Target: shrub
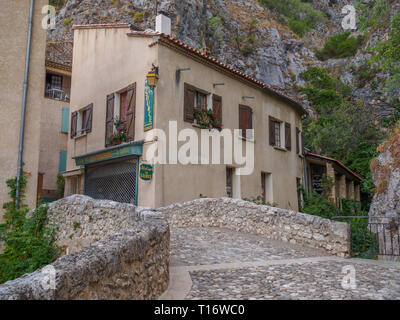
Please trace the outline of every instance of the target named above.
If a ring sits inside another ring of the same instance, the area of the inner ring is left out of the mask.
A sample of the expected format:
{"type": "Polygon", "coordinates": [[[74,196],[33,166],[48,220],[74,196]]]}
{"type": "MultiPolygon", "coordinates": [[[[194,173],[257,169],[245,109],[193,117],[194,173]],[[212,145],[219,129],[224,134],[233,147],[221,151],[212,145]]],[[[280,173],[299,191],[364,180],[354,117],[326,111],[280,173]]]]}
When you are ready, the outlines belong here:
{"type": "Polygon", "coordinates": [[[298,0],[259,0],[260,4],[286,17],[287,19],[287,24],[290,29],[299,36],[303,36],[307,32],[315,28],[318,23],[326,20],[327,18],[323,12],[313,9],[311,4],[309,3],[298,0]]]}
{"type": "Polygon", "coordinates": [[[335,204],[331,201],[327,199],[323,196],[315,192],[309,196],[306,192],[303,192],[303,206],[301,212],[317,216],[324,218],[331,219],[335,216],[338,216],[339,214],[338,210],[335,204]]]}
{"type": "Polygon", "coordinates": [[[136,12],[136,13],[133,18],[133,21],[134,23],[143,22],[144,16],[144,12],[136,12]]]}
{"type": "Polygon", "coordinates": [[[57,178],[57,193],[60,198],[62,198],[64,197],[65,183],[65,178],[61,175],[60,174],[57,178]]]}
{"type": "MultiPolygon", "coordinates": [[[[55,228],[47,226],[47,205],[41,205],[34,210],[31,217],[27,219],[28,210],[24,204],[18,209],[16,205],[16,178],[7,181],[7,184],[11,190],[9,193],[12,200],[3,206],[6,211],[4,217],[6,222],[0,225],[0,241],[5,245],[4,253],[0,254],[0,283],[15,279],[27,273],[31,273],[38,269],[51,263],[58,257],[61,249],[54,245],[55,237],[55,228]]],[[[26,185],[26,174],[24,173],[21,180],[21,190],[22,200],[26,185]]]]}
{"type": "Polygon", "coordinates": [[[345,33],[334,35],[328,38],[324,45],[324,48],[320,50],[317,50],[317,57],[321,60],[326,60],[332,58],[344,58],[354,56],[357,52],[358,49],[361,45],[364,39],[360,36],[356,37],[350,37],[350,32],[345,32],[345,33]]]}
{"type": "Polygon", "coordinates": [[[65,26],[69,25],[71,22],[71,18],[66,18],[68,19],[65,19],[63,23],[64,23],[65,26]]]}

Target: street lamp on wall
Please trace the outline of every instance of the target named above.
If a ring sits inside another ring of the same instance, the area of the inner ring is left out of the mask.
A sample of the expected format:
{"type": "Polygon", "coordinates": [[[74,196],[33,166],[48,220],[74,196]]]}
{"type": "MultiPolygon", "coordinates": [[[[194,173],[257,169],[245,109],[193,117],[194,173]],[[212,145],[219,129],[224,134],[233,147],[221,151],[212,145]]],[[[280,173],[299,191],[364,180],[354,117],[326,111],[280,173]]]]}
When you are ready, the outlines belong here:
{"type": "Polygon", "coordinates": [[[157,67],[153,65],[152,70],[148,72],[147,77],[147,82],[149,86],[149,87],[154,88],[156,87],[158,82],[159,76],[158,71],[158,67],[157,67]]]}

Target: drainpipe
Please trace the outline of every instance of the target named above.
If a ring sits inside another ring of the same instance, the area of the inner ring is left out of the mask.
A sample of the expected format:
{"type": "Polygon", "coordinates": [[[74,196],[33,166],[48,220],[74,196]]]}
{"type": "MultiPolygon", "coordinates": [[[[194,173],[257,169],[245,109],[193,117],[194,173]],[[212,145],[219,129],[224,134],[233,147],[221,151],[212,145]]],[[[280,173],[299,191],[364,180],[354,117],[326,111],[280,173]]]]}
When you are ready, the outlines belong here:
{"type": "Polygon", "coordinates": [[[30,5],[29,21],[28,30],[27,47],[26,52],[25,71],[23,91],[23,96],[21,116],[20,132],[19,141],[18,166],[17,164],[17,177],[16,200],[16,205],[18,209],[20,206],[20,185],[22,173],[23,150],[24,144],[24,138],[26,111],[26,107],[28,87],[29,71],[30,62],[31,44],[32,32],[33,18],[34,4],[34,0],[31,0],[30,5]]]}

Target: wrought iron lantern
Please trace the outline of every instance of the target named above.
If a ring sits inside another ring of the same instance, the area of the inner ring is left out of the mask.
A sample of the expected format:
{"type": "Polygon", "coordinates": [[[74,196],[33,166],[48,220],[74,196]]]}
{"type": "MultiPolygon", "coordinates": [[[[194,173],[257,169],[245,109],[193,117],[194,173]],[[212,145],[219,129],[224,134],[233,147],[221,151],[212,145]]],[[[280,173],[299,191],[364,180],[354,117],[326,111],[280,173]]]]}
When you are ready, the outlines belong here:
{"type": "Polygon", "coordinates": [[[157,85],[159,77],[158,74],[158,67],[156,67],[153,65],[152,69],[147,75],[147,80],[148,84],[151,88],[155,88],[157,85]]]}

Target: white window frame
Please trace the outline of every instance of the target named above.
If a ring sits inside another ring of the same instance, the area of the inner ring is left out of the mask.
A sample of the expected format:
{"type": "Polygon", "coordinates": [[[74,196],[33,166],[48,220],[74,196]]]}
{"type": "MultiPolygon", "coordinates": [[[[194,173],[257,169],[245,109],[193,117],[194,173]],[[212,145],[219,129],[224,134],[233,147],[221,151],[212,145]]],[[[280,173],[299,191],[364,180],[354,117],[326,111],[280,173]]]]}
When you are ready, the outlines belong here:
{"type": "Polygon", "coordinates": [[[276,119],[274,122],[274,133],[275,147],[284,149],[286,147],[285,144],[285,127],[284,122],[276,119]],[[277,144],[276,133],[276,129],[275,127],[276,123],[279,123],[279,144],[277,144]]]}

